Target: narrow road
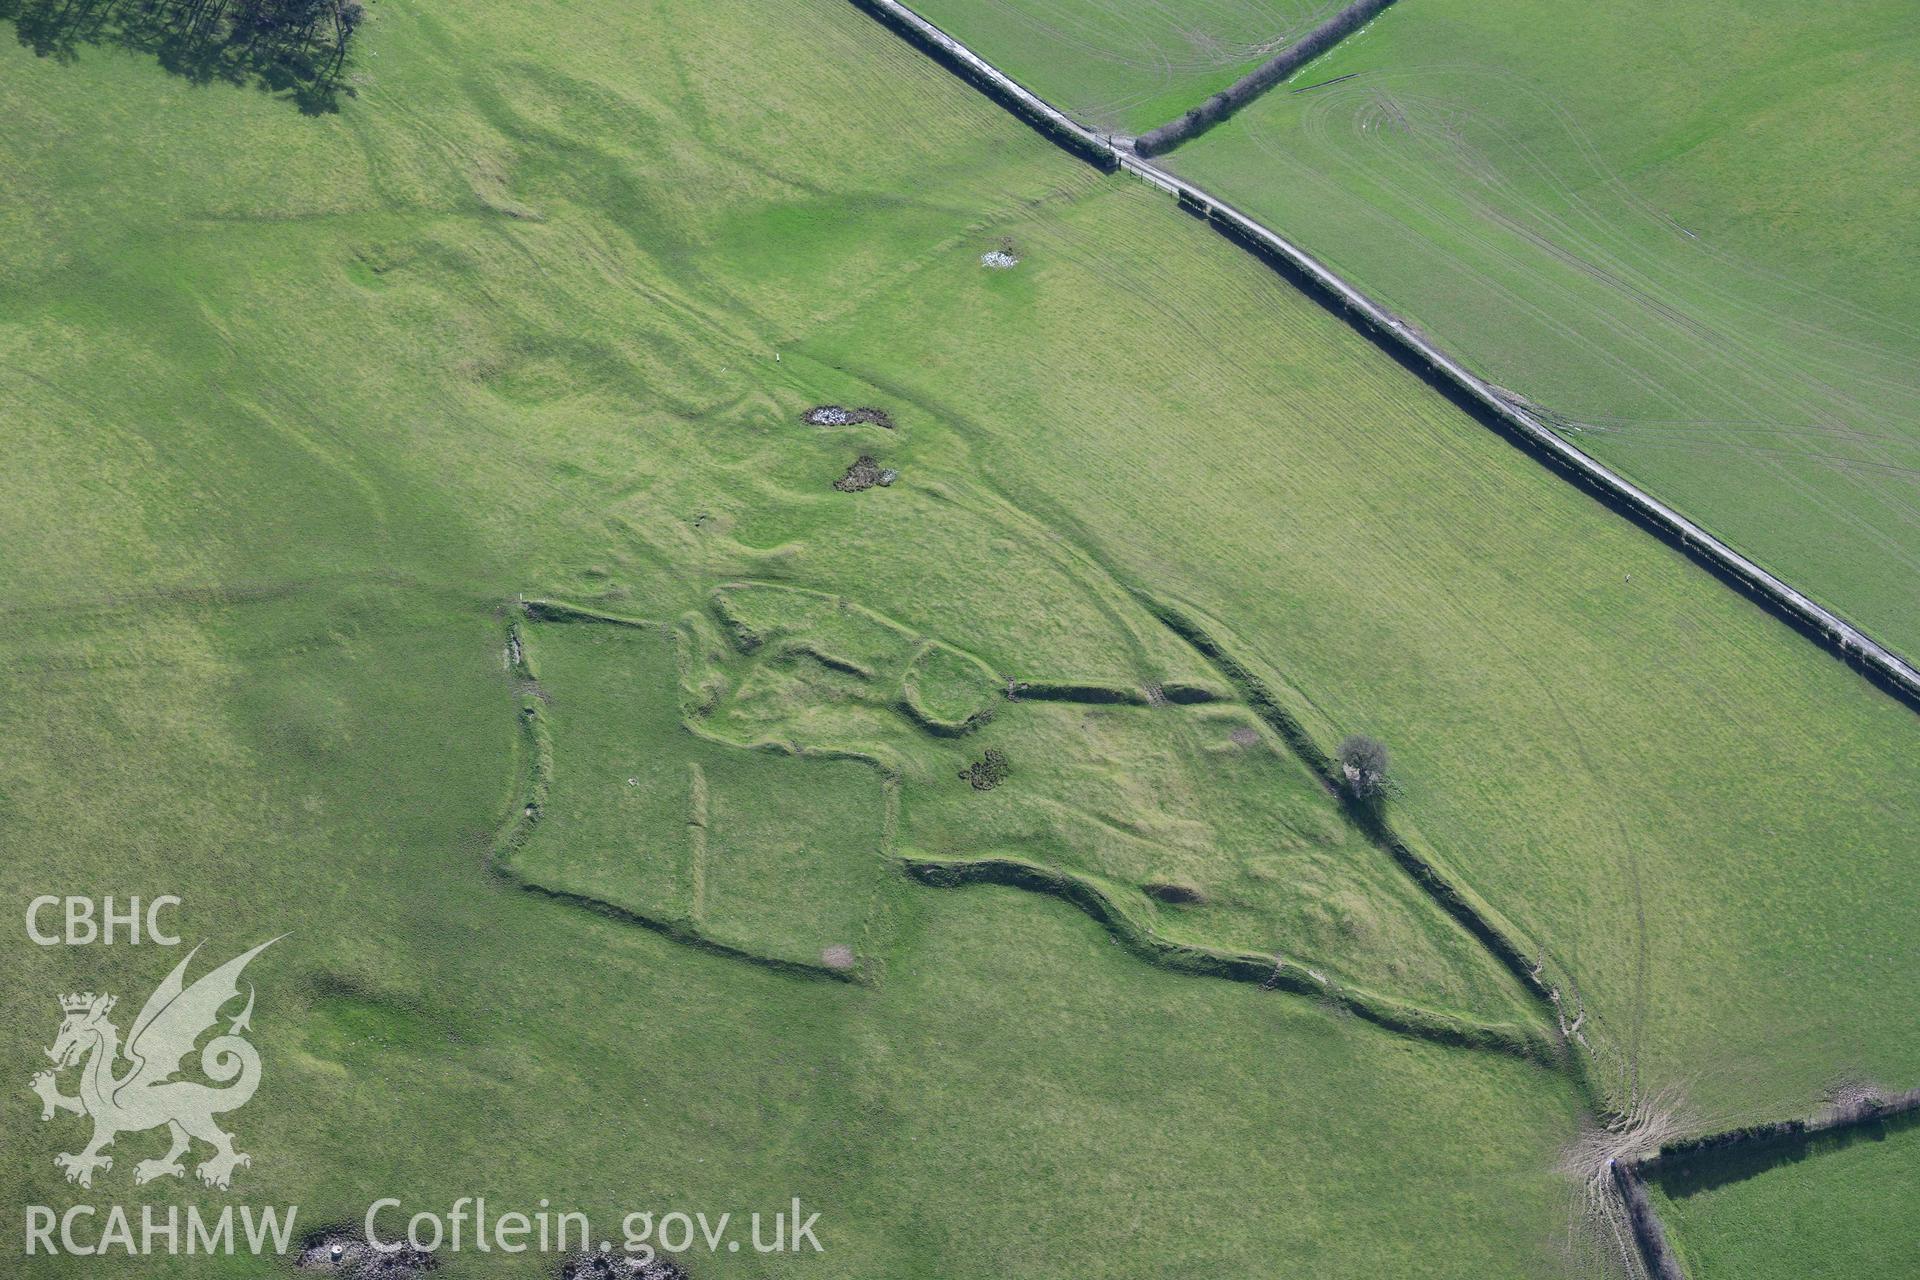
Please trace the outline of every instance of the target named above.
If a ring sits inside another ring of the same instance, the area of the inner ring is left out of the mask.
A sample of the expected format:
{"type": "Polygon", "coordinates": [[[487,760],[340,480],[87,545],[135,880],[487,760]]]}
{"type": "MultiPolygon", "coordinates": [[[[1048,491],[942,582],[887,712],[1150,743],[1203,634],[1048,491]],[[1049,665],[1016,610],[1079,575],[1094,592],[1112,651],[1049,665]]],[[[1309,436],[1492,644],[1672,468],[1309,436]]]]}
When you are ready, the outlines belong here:
{"type": "Polygon", "coordinates": [[[1134,153],[1130,137],[1086,129],[897,0],[851,0],[913,42],[933,52],[991,96],[1069,148],[1102,167],[1126,172],[1173,196],[1230,235],[1276,256],[1340,302],[1349,319],[1358,319],[1484,409],[1541,454],[1622,505],[1706,567],[1737,582],[1854,667],[1920,711],[1920,669],[1681,514],[1583,452],[1431,343],[1426,337],[1285,237],[1223,200],[1134,153]]]}

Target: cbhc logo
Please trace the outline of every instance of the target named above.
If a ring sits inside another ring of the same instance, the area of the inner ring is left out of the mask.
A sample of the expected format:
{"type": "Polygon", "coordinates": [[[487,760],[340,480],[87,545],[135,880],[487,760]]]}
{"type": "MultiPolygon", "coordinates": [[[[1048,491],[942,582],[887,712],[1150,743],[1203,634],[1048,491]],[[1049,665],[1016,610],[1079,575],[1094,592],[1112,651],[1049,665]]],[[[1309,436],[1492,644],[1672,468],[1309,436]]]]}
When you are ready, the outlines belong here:
{"type": "Polygon", "coordinates": [[[144,940],[160,946],[178,946],[180,937],[163,931],[159,920],[162,909],[181,905],[180,897],[165,894],[149,900],[142,911],[142,898],[135,896],[126,899],[124,907],[116,910],[116,899],[111,895],[98,900],[81,896],[42,895],[33,899],[26,910],[27,935],[40,946],[105,944],[114,945],[117,933],[125,935],[118,940],[137,946],[144,940]],[[58,933],[42,932],[41,915],[59,907],[54,920],[65,927],[58,933]]]}

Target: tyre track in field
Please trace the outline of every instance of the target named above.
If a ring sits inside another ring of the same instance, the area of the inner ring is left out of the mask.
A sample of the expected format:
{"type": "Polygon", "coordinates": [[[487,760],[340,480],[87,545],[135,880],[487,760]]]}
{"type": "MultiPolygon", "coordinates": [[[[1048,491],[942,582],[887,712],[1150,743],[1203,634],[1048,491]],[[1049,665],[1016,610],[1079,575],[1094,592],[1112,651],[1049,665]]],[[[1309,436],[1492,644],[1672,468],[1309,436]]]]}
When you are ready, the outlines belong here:
{"type": "MultiPolygon", "coordinates": [[[[1303,135],[1332,154],[1343,138],[1327,118],[1351,111],[1350,137],[1369,139],[1368,156],[1385,167],[1366,178],[1404,209],[1446,224],[1473,255],[1446,249],[1382,206],[1364,205],[1364,214],[1387,235],[1410,237],[1479,290],[1580,354],[1581,361],[1680,411],[1672,388],[1689,383],[1722,398],[1745,419],[1792,409],[1803,425],[1778,428],[1802,448],[1763,448],[1716,430],[1710,420],[1666,419],[1694,436],[1683,448],[1700,455],[1729,451],[1769,477],[1770,482],[1907,569],[1920,567],[1912,553],[1862,512],[1832,500],[1804,473],[1806,468],[1907,482],[1914,472],[1901,462],[1911,442],[1891,436],[1873,442],[1844,423],[1884,421],[1898,412],[1865,404],[1845,383],[1911,400],[1920,387],[1841,363],[1835,352],[1884,361],[1894,359],[1887,349],[1794,320],[1784,327],[1810,340],[1792,355],[1660,299],[1697,290],[1733,317],[1772,324],[1783,318],[1704,278],[1684,277],[1644,254],[1579,190],[1490,119],[1441,99],[1390,92],[1400,81],[1466,74],[1512,82],[1513,76],[1477,66],[1440,65],[1374,73],[1366,84],[1346,86],[1318,100],[1302,119],[1303,135]],[[1457,194],[1474,223],[1423,194],[1422,167],[1370,141],[1379,131],[1369,123],[1383,111],[1435,167],[1456,170],[1464,179],[1457,194]],[[1565,216],[1528,197],[1466,137],[1465,124],[1502,138],[1567,205],[1565,216]],[[1599,309],[1561,271],[1585,278],[1632,310],[1621,315],[1599,309]],[[1826,454],[1813,445],[1845,438],[1877,453],[1877,459],[1826,454]],[[1530,285],[1525,297],[1487,269],[1498,267],[1530,285]],[[1610,340],[1596,345],[1579,325],[1597,326],[1610,340]],[[1660,338],[1650,327],[1665,326],[1678,343],[1660,338]],[[1732,378],[1709,375],[1710,366],[1725,366],[1732,378]],[[1532,253],[1518,254],[1500,232],[1532,253]],[[1550,311],[1539,295],[1561,301],[1550,311]]],[[[1668,232],[1680,232],[1601,161],[1590,139],[1554,101],[1515,83],[1541,111],[1555,119],[1607,189],[1635,216],[1668,232]]],[[[1249,121],[1244,134],[1255,149],[1290,176],[1341,199],[1350,193],[1249,121]]],[[[1772,282],[1778,274],[1748,268],[1718,250],[1702,251],[1730,275],[1772,282]]],[[[1571,431],[1596,426],[1584,415],[1552,422],[1571,431]]],[[[1832,303],[1831,295],[1799,286],[1790,292],[1832,303]]],[[[1614,418],[1611,429],[1633,431],[1633,419],[1614,418]]]]}
{"type": "Polygon", "coordinates": [[[850,0],[855,5],[980,89],[1049,140],[1106,172],[1125,172],[1174,197],[1179,206],[1273,267],[1458,406],[1673,547],[1846,662],[1854,670],[1920,712],[1920,669],[1691,520],[1559,436],[1535,413],[1477,375],[1300,246],[1210,192],[1133,153],[1129,139],[1096,133],[1082,126],[898,0],[850,0]]]}
{"type": "MultiPolygon", "coordinates": [[[[1640,1065],[1648,1013],[1648,988],[1650,972],[1650,940],[1639,853],[1624,820],[1616,810],[1609,814],[1619,839],[1628,894],[1635,920],[1635,963],[1626,1050],[1628,1098],[1640,1096],[1640,1065]]],[[[1602,776],[1579,728],[1580,720],[1568,712],[1555,693],[1551,681],[1542,677],[1518,647],[1508,650],[1530,674],[1554,710],[1585,771],[1595,779],[1602,776]]],[[[1576,989],[1577,1019],[1588,1017],[1583,998],[1576,989]]]]}
{"type": "MultiPolygon", "coordinates": [[[[1770,324],[1783,318],[1747,303],[1709,278],[1681,277],[1657,259],[1649,259],[1584,193],[1496,122],[1445,98],[1403,91],[1455,76],[1492,79],[1527,95],[1534,106],[1557,122],[1604,190],[1624,204],[1629,215],[1667,234],[1683,234],[1600,159],[1591,140],[1557,103],[1494,68],[1440,64],[1379,72],[1316,99],[1300,123],[1308,142],[1344,157],[1343,142],[1365,144],[1366,178],[1401,208],[1447,224],[1473,255],[1447,250],[1380,205],[1359,210],[1386,235],[1412,238],[1478,289],[1616,380],[1680,411],[1669,384],[1690,384],[1722,398],[1743,418],[1756,419],[1791,408],[1803,425],[1778,428],[1797,448],[1763,448],[1713,430],[1712,421],[1668,418],[1669,424],[1691,427],[1690,453],[1730,452],[1769,477],[1770,482],[1873,547],[1889,561],[1916,568],[1912,554],[1862,512],[1829,499],[1803,470],[1882,476],[1887,483],[1907,483],[1911,469],[1901,463],[1907,441],[1891,437],[1873,441],[1843,423],[1884,420],[1895,411],[1864,404],[1844,383],[1911,399],[1919,387],[1844,364],[1833,354],[1843,350],[1858,358],[1891,360],[1887,349],[1795,321],[1785,327],[1811,340],[1793,356],[1661,299],[1693,290],[1736,317],[1770,324]],[[1563,212],[1530,198],[1468,137],[1467,128],[1496,136],[1566,204],[1563,212]],[[1438,206],[1418,179],[1428,171],[1379,141],[1385,118],[1430,164],[1460,174],[1460,208],[1438,206]],[[1584,277],[1630,310],[1621,314],[1595,309],[1571,277],[1584,277]],[[1529,283],[1527,293],[1561,300],[1552,311],[1489,273],[1491,265],[1529,283]],[[1878,456],[1864,458],[1820,452],[1817,442],[1847,440],[1878,456]],[[1579,325],[1599,326],[1608,340],[1597,345],[1579,325]],[[1731,379],[1706,373],[1718,364],[1732,371],[1731,379]],[[1666,326],[1668,341],[1648,330],[1666,326]],[[1729,389],[1752,385],[1752,395],[1729,389]]],[[[1307,183],[1340,200],[1350,195],[1251,121],[1244,128],[1248,142],[1295,183],[1307,183]]],[[[1721,252],[1701,250],[1731,276],[1768,281],[1778,274],[1745,268],[1721,252]]],[[[1571,431],[1597,426],[1584,414],[1553,423],[1571,431]]],[[[1830,295],[1800,287],[1791,292],[1832,302],[1830,295]]],[[[1613,418],[1611,428],[1632,430],[1633,419],[1613,418]]]]}
{"type": "MultiPolygon", "coordinates": [[[[1539,417],[1450,358],[1414,329],[1300,248],[1256,220],[1133,153],[1125,141],[1086,130],[896,0],[851,1],[974,84],[1050,140],[1107,172],[1125,171],[1174,196],[1183,210],[1203,219],[1325,305],[1482,422],[1516,439],[1530,452],[1799,630],[1911,707],[1920,710],[1920,670],[1553,433],[1539,417]]],[[[1920,1090],[1876,1097],[1864,1107],[1812,1122],[1793,1119],[1664,1146],[1650,1161],[1607,1162],[1632,1219],[1636,1262],[1661,1280],[1681,1274],[1666,1245],[1662,1226],[1640,1187],[1645,1175],[1684,1152],[1708,1160],[1713,1154],[1827,1129],[1849,1129],[1920,1111],[1920,1090]]],[[[1548,998],[1537,969],[1529,970],[1510,940],[1433,867],[1407,850],[1408,872],[1539,997],[1548,998]]],[[[1646,936],[1644,904],[1629,833],[1621,829],[1641,939],[1630,1069],[1637,1078],[1638,1043],[1645,1014],[1646,936]]],[[[1597,1109],[1606,1110],[1584,1058],[1569,1054],[1561,1060],[1597,1109]]],[[[1147,598],[1141,602],[1183,634],[1194,625],[1165,603],[1147,598]]]]}

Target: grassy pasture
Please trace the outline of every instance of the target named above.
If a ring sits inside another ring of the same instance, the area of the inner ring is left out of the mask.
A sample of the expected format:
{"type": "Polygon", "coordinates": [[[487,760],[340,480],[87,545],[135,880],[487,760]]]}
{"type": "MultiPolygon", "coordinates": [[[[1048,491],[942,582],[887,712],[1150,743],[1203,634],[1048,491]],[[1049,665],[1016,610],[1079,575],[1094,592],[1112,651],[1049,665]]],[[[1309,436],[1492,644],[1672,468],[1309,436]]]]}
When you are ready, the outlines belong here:
{"type": "MultiPolygon", "coordinates": [[[[453,21],[390,1],[367,28],[355,97],[339,115],[308,119],[266,93],[190,86],[139,57],[86,49],[69,65],[0,47],[7,194],[0,200],[0,388],[10,466],[0,471],[6,758],[0,777],[5,892],[180,893],[184,929],[217,952],[287,931],[259,968],[263,1093],[233,1124],[254,1159],[234,1195],[302,1205],[302,1224],[352,1219],[385,1191],[431,1207],[480,1189],[497,1202],[768,1210],[796,1193],[822,1212],[831,1275],[942,1276],[974,1265],[1058,1275],[1252,1271],[1278,1257],[1312,1257],[1317,1274],[1540,1274],[1556,1265],[1565,1191],[1548,1169],[1580,1110],[1564,1079],[1524,1062],[1408,1041],[1293,996],[1154,970],[1069,906],[994,888],[939,893],[895,878],[882,983],[857,986],[767,971],[514,886],[486,871],[491,842],[516,811],[529,762],[502,650],[504,607],[519,592],[581,595],[647,617],[704,609],[715,584],[766,578],[852,595],[1010,675],[1201,686],[1216,678],[1059,530],[979,481],[964,434],[904,403],[898,430],[801,426],[808,405],[873,401],[865,382],[796,350],[802,332],[912,282],[1019,212],[1069,206],[1098,184],[843,5],[477,7],[453,21]],[[830,482],[862,451],[904,471],[894,489],[844,496],[830,482]]],[[[684,834],[687,809],[663,802],[617,822],[634,737],[667,732],[646,689],[591,683],[658,656],[604,663],[548,628],[530,639],[553,697],[556,824],[576,778],[575,850],[605,836],[684,834]]],[[[53,992],[95,986],[135,1000],[160,967],[148,949],[42,949],[1,947],[0,1050],[27,1063],[52,1036],[53,992]]],[[[72,1203],[50,1160],[73,1145],[72,1127],[40,1126],[20,1093],[0,1168],[7,1203],[72,1203]]],[[[92,1198],[224,1204],[213,1192],[124,1181],[145,1140],[129,1136],[92,1198]]],[[[752,876],[722,922],[743,937],[806,922],[752,876]]],[[[702,758],[716,836],[749,778],[702,758]]],[[[542,1262],[466,1254],[442,1275],[525,1274],[542,1262]]],[[[726,1255],[700,1274],[799,1274],[805,1268],[726,1255]]],[[[11,1275],[91,1274],[89,1260],[12,1259],[11,1275]]],[[[125,1274],[207,1275],[199,1262],[151,1260],[125,1274]]],[[[837,672],[796,664],[824,707],[837,672]]],[[[925,667],[940,690],[961,674],[945,659],[925,667]]]]}
{"type": "Polygon", "coordinates": [[[1241,746],[1231,735],[1253,729],[1253,719],[1238,709],[1207,715],[1118,706],[1026,704],[1005,709],[973,738],[910,774],[903,790],[902,837],[912,852],[947,858],[992,855],[1021,857],[1095,878],[1153,933],[1175,942],[1285,958],[1345,983],[1434,1009],[1500,1023],[1525,1022],[1529,1016],[1513,987],[1468,937],[1435,909],[1294,762],[1263,733],[1241,746]],[[1009,778],[986,793],[955,784],[953,767],[997,749],[1008,763],[1009,778]]]}
{"type": "Polygon", "coordinates": [[[542,678],[545,716],[554,754],[552,786],[528,840],[511,857],[512,871],[543,887],[582,895],[753,955],[816,966],[830,947],[869,952],[868,937],[884,877],[884,802],[879,772],[862,762],[742,749],[693,737],[681,726],[673,635],[664,628],[582,625],[523,628],[527,658],[542,678]]]}
{"type": "Polygon", "coordinates": [[[1445,404],[1253,265],[1203,249],[1212,235],[1124,181],[1097,196],[1008,226],[1027,254],[1020,273],[977,273],[964,252],[928,271],[928,281],[807,336],[802,353],[859,372],[956,425],[988,481],[1077,539],[1116,580],[1172,595],[1221,623],[1223,643],[1289,697],[1326,750],[1352,729],[1376,733],[1395,751],[1408,788],[1394,819],[1574,985],[1631,1082],[1686,1082],[1703,1125],[1802,1110],[1836,1071],[1857,1070],[1903,1083],[1920,1063],[1896,976],[1912,963],[1911,837],[1920,790],[1912,713],[1445,404]]]}
{"type": "MultiPolygon", "coordinates": [[[[523,590],[660,620],[707,614],[716,585],[753,581],[844,597],[878,617],[819,646],[871,666],[876,635],[939,639],[1012,680],[1203,687],[1227,682],[1131,593],[1175,595],[1286,695],[1324,740],[1365,727],[1394,747],[1409,785],[1395,818],[1580,983],[1611,1042],[1637,1046],[1650,1079],[1695,1075],[1713,1112],[1777,1110],[1843,1065],[1901,1080],[1920,1055],[1895,984],[1917,937],[1901,854],[1914,823],[1914,723],[1847,672],[1466,422],[1321,312],[1146,192],[1075,167],[845,5],[473,5],[457,21],[390,0],[366,31],[359,94],[338,117],[306,118],[266,94],[190,87],[138,58],[95,52],[62,66],[0,48],[1,161],[19,178],[0,194],[1,587],[9,753],[0,784],[6,891],[182,892],[189,928],[235,948],[282,929],[262,1050],[278,1075],[238,1125],[258,1158],[243,1193],[349,1219],[385,1184],[423,1204],[471,1191],[586,1206],[767,1206],[797,1192],[826,1210],[834,1274],[937,1276],[975,1265],[1053,1274],[1241,1273],[1309,1257],[1315,1274],[1548,1274],[1566,1207],[1550,1159],[1578,1119],[1566,1081],[1524,1063],[1392,1037],[1293,997],[1155,971],[1078,912],[1036,895],[884,882],[883,981],[866,987],[771,972],[500,883],[484,867],[528,773],[501,607],[523,590]],[[900,428],[802,426],[818,403],[886,404],[900,428]],[[862,452],[902,471],[893,488],[841,495],[830,483],[862,452]],[[1011,235],[1022,266],[988,273],[977,259],[1011,235]]],[[[1277,830],[1395,951],[1404,899],[1284,755],[1204,753],[1251,723],[1233,706],[1009,706],[970,736],[937,742],[849,672],[800,656],[722,689],[753,723],[899,756],[903,830],[930,844],[959,812],[988,825],[956,771],[1003,733],[1019,787],[1125,820],[1110,848],[1139,858],[1184,816],[1277,830]],[[918,808],[908,764],[949,788],[918,808]]],[[[687,809],[665,803],[617,822],[621,718],[666,733],[661,705],[569,637],[550,653],[557,766],[585,732],[583,835],[684,834],[687,809]]],[[[50,991],[152,982],[147,953],[46,952],[7,944],[0,1049],[24,1063],[49,1036],[50,991]]],[[[49,1160],[70,1138],[33,1122],[22,1093],[0,1174],[8,1202],[67,1202],[49,1160]]],[[[1406,974],[1417,996],[1477,1010],[1479,976],[1435,943],[1406,974]]],[[[993,839],[1074,852],[1019,810],[993,818],[993,839]]],[[[1178,845],[1258,869],[1243,836],[1178,845]]],[[[741,901],[741,936],[774,916],[762,899],[741,901]]],[[[750,1257],[715,1260],[715,1274],[773,1273],[750,1257]]],[[[693,634],[731,655],[719,620],[693,634]]],[[[1131,875],[1208,875],[1140,862],[1131,875]]]]}
{"type": "Polygon", "coordinates": [[[1886,1130],[1870,1130],[1843,1140],[1827,1139],[1795,1152],[1791,1159],[1757,1168],[1738,1168],[1738,1174],[1707,1185],[1668,1186],[1658,1183],[1652,1188],[1657,1209],[1691,1280],[1731,1280],[1734,1276],[1759,1280],[1852,1280],[1856,1277],[1910,1275],[1920,1254],[1920,1227],[1916,1227],[1911,1207],[1920,1200],[1920,1129],[1909,1123],[1886,1130]]]}
{"type": "Polygon", "coordinates": [[[915,9],[1071,116],[1092,126],[1137,134],[1173,118],[1228,85],[1304,34],[1340,7],[1339,0],[1157,0],[1145,4],[1116,0],[929,0],[915,9]]]}
{"type": "MultiPolygon", "coordinates": [[[[1157,972],[1119,951],[1079,912],[1029,893],[914,891],[882,985],[861,987],[776,974],[510,887],[484,872],[486,843],[512,795],[514,694],[498,663],[499,625],[484,602],[311,592],[289,601],[141,609],[68,630],[95,659],[83,669],[10,635],[9,683],[34,695],[8,701],[7,845],[36,852],[0,869],[11,898],[42,889],[53,874],[80,892],[179,891],[184,931],[216,957],[287,930],[257,965],[256,1039],[268,1068],[260,1097],[230,1122],[254,1160],[229,1194],[126,1180],[159,1135],[125,1135],[91,1194],[60,1183],[50,1157],[73,1146],[74,1122],[40,1126],[24,1093],[14,1101],[0,1179],[8,1203],[299,1203],[304,1224],[355,1219],[381,1193],[437,1209],[478,1188],[495,1202],[577,1204],[599,1223],[635,1207],[770,1211],[796,1193],[822,1214],[823,1257],[780,1264],[749,1255],[696,1260],[704,1275],[942,1276],[984,1258],[1076,1275],[1125,1240],[1124,1258],[1099,1274],[1159,1274],[1198,1254],[1225,1271],[1310,1252],[1328,1274],[1360,1276],[1430,1264],[1437,1274],[1534,1276],[1550,1265],[1561,1190],[1542,1171],[1578,1110],[1558,1077],[1518,1061],[1415,1044],[1287,996],[1157,972]],[[1275,1211],[1249,1214],[1249,1192],[1275,1211]]],[[[56,991],[104,987],[135,1001],[175,955],[143,947],[29,949],[9,943],[0,1048],[23,1065],[52,1037],[56,991]]],[[[283,1263],[116,1260],[114,1274],[283,1276],[283,1263]]],[[[545,1275],[553,1260],[464,1253],[439,1275],[545,1275]]],[[[95,1259],[25,1259],[9,1248],[9,1276],[98,1275],[95,1259]]]]}
{"type": "Polygon", "coordinates": [[[709,616],[693,612],[674,629],[584,619],[522,626],[526,656],[540,680],[522,702],[552,754],[551,787],[530,793],[537,815],[506,854],[513,874],[541,887],[610,904],[672,930],[774,961],[819,966],[828,948],[845,947],[864,965],[883,961],[889,904],[908,888],[895,859],[1013,857],[1087,878],[1145,933],[1169,943],[1280,958],[1346,987],[1517,1032],[1532,1016],[1514,982],[1410,882],[1242,706],[1196,708],[1014,700],[978,659],[843,598],[770,584],[729,583],[712,592],[709,616]],[[941,655],[970,697],[936,720],[915,705],[932,654],[941,655]],[[986,791],[964,781],[968,764],[990,750],[1011,763],[1005,778],[986,791]]]}
{"type": "Polygon", "coordinates": [[[1284,86],[1167,159],[1170,166],[1279,228],[1404,315],[1482,375],[1530,400],[1584,447],[1898,649],[1920,653],[1920,502],[1920,377],[1920,309],[1914,304],[1920,249],[1906,195],[1920,183],[1920,26],[1907,4],[1631,3],[1570,9],[1529,0],[1436,0],[1397,7],[1293,79],[1296,88],[1351,74],[1343,83],[1296,93],[1284,86]]]}

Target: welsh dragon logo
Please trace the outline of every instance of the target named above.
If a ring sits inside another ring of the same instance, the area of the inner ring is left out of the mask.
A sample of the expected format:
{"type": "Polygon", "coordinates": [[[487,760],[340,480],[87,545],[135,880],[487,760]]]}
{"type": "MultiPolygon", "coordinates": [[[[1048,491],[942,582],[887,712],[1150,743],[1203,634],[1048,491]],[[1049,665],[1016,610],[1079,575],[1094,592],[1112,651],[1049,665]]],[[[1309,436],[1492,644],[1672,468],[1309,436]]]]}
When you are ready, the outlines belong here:
{"type": "Polygon", "coordinates": [[[249,1029],[255,995],[249,985],[245,1008],[199,1051],[200,1071],[216,1085],[175,1078],[202,1035],[220,1021],[220,1009],[240,995],[238,980],[245,966],[278,938],[257,946],[186,985],[183,977],[198,948],[181,961],[145,1002],[122,1045],[119,1029],[108,1017],[117,1002],[114,996],[89,992],[60,997],[63,1021],[47,1055],[56,1065],[33,1076],[29,1087],[41,1098],[43,1122],[62,1110],[93,1119],[93,1137],[83,1150],[54,1157],[69,1182],[90,1188],[95,1171],[111,1170],[112,1158],[102,1153],[120,1134],[167,1126],[172,1144],[163,1157],[138,1161],[134,1169],[135,1185],[185,1173],[181,1160],[195,1139],[211,1146],[214,1153],[194,1170],[203,1183],[228,1189],[235,1167],[251,1164],[249,1156],[234,1149],[233,1136],[216,1125],[214,1116],[239,1109],[254,1096],[261,1074],[259,1053],[243,1035],[249,1029]],[[70,1097],[59,1092],[58,1074],[79,1065],[78,1095],[70,1097]]]}

